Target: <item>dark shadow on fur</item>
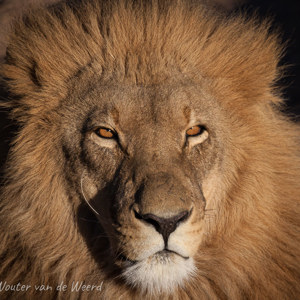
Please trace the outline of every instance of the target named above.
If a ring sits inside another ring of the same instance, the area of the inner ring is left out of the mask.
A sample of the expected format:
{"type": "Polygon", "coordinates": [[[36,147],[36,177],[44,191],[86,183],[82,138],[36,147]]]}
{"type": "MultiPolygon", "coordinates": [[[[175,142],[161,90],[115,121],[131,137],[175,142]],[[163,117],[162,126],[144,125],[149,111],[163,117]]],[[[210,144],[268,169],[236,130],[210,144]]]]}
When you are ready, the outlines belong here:
{"type": "MultiPolygon", "coordinates": [[[[14,136],[17,131],[18,127],[17,126],[9,117],[9,111],[6,109],[0,107],[0,185],[1,185],[5,182],[4,174],[5,162],[7,159],[8,154],[10,145],[14,136]]],[[[6,88],[4,83],[2,79],[0,77],[0,103],[9,99],[13,97],[6,88]]]]}
{"type": "MultiPolygon", "coordinates": [[[[86,244],[89,251],[101,270],[105,272],[102,273],[108,278],[119,278],[118,282],[122,283],[122,278],[119,277],[121,270],[114,263],[114,259],[115,257],[110,250],[110,243],[107,234],[99,222],[96,216],[84,201],[84,199],[81,200],[83,201],[79,206],[77,212],[77,217],[78,227],[81,234],[84,239],[86,244]]],[[[103,190],[99,191],[95,198],[90,201],[92,206],[96,199],[103,198],[103,194],[107,194],[108,187],[103,190]]],[[[110,222],[112,221],[106,220],[102,220],[105,222],[110,222]]]]}

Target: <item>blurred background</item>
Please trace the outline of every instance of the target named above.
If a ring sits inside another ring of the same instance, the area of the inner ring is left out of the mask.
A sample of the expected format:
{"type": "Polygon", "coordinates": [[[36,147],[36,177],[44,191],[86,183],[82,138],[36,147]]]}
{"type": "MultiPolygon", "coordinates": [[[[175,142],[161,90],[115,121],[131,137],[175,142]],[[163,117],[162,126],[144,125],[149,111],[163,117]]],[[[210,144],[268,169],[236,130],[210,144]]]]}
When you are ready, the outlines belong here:
{"type": "MultiPolygon", "coordinates": [[[[272,17],[274,28],[279,28],[284,42],[287,42],[287,46],[286,54],[282,59],[281,64],[289,66],[286,77],[282,79],[280,83],[284,88],[284,94],[283,95],[286,100],[285,112],[291,116],[296,121],[300,121],[300,23],[300,0],[204,0],[208,3],[215,6],[229,14],[234,14],[240,11],[247,12],[251,14],[255,13],[262,17],[272,17]]],[[[59,1],[57,0],[0,0],[0,63],[4,60],[6,43],[11,21],[14,17],[19,15],[31,6],[38,5],[48,5],[59,1]]],[[[0,179],[1,177],[1,170],[7,154],[12,135],[16,129],[7,118],[6,112],[0,110],[0,179]]],[[[7,94],[0,80],[0,99],[6,98],[7,94]]]]}

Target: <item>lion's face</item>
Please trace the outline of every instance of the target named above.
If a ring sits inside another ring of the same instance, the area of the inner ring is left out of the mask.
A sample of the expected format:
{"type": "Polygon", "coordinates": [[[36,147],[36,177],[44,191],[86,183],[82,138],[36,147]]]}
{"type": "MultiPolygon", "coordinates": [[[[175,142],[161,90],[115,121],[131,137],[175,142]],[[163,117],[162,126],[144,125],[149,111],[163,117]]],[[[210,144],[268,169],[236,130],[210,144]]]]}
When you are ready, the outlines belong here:
{"type": "Polygon", "coordinates": [[[109,239],[115,264],[121,267],[125,280],[143,290],[169,292],[193,275],[195,268],[193,259],[204,234],[204,217],[210,190],[211,180],[217,180],[213,173],[221,164],[223,151],[217,150],[223,148],[224,139],[218,137],[227,133],[223,126],[221,133],[214,121],[223,117],[220,107],[214,105],[210,95],[190,82],[168,82],[160,85],[150,86],[138,86],[127,84],[97,84],[81,93],[80,99],[71,97],[64,109],[64,151],[67,157],[74,158],[68,166],[68,172],[75,173],[77,182],[73,182],[82,201],[86,200],[97,216],[109,239]]]}

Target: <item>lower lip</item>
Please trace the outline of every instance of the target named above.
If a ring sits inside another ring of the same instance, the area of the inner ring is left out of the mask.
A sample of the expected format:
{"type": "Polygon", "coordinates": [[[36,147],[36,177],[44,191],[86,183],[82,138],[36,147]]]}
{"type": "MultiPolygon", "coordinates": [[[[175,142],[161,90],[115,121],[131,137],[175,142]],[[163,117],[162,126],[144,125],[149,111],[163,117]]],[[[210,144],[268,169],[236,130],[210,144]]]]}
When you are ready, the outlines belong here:
{"type": "Polygon", "coordinates": [[[183,256],[176,252],[171,250],[165,249],[161,251],[160,251],[154,254],[157,255],[164,256],[177,255],[185,259],[189,259],[189,257],[187,257],[183,256]]]}
{"type": "MultiPolygon", "coordinates": [[[[166,249],[163,250],[158,252],[148,257],[149,258],[156,256],[157,257],[164,258],[168,258],[173,255],[177,255],[186,260],[190,258],[181,255],[176,252],[166,249]]],[[[133,265],[136,263],[138,263],[138,261],[131,260],[124,256],[120,256],[118,260],[124,265],[122,266],[128,267],[133,265]]]]}

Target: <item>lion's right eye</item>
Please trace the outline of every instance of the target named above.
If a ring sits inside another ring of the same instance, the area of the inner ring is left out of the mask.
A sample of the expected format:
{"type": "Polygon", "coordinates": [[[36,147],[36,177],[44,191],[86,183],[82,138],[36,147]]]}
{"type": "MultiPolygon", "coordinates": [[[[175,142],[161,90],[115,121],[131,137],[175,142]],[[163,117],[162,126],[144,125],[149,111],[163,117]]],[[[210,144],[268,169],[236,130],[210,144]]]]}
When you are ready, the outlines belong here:
{"type": "Polygon", "coordinates": [[[201,135],[205,130],[206,129],[202,126],[198,125],[196,126],[194,126],[190,128],[186,131],[186,136],[189,137],[195,137],[201,135]]]}
{"type": "Polygon", "coordinates": [[[188,142],[188,145],[191,147],[195,146],[195,145],[203,143],[208,137],[208,132],[205,126],[199,125],[194,125],[186,130],[186,138],[188,142]]]}
{"type": "Polygon", "coordinates": [[[116,138],[117,134],[111,129],[103,127],[100,127],[94,130],[94,131],[99,137],[107,139],[111,139],[116,138]]]}

